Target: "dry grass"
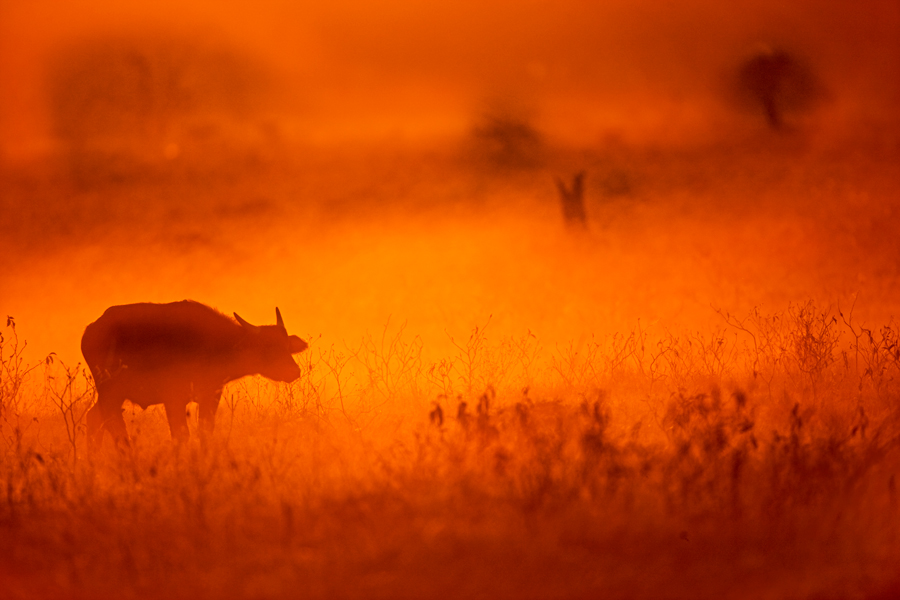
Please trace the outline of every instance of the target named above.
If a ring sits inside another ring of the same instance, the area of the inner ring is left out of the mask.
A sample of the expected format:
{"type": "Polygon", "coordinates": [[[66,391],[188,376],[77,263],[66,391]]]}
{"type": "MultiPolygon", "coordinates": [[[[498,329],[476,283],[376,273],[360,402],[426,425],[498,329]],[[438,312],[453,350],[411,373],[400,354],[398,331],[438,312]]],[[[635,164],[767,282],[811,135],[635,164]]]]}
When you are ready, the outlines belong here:
{"type": "Polygon", "coordinates": [[[83,414],[94,393],[83,371],[53,361],[27,366],[11,322],[3,345],[0,580],[8,598],[185,597],[361,597],[887,598],[898,591],[900,520],[896,484],[900,461],[896,329],[892,323],[876,331],[808,303],[777,314],[723,315],[721,330],[683,335],[641,329],[571,348],[543,349],[532,335],[490,343],[480,327],[465,341],[454,340],[457,353],[430,365],[422,360],[421,341],[401,327],[386,327],[381,338],[366,337],[357,349],[341,351],[312,343],[300,381],[284,386],[249,378],[228,387],[211,444],[171,445],[161,410],[126,409],[135,445],[126,453],[84,454],[83,414]]]}

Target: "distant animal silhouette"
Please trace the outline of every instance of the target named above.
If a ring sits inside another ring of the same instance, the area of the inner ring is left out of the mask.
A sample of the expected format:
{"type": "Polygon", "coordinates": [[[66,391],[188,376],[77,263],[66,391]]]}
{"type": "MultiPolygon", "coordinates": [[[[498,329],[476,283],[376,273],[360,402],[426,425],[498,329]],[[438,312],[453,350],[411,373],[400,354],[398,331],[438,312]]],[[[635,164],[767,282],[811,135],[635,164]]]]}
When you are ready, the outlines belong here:
{"type": "Polygon", "coordinates": [[[164,405],[172,437],[175,441],[185,441],[189,436],[186,414],[187,403],[198,402],[201,431],[211,432],[224,384],[248,375],[259,374],[276,381],[289,382],[301,376],[301,369],[291,356],[308,348],[307,343],[295,335],[288,335],[280,311],[276,307],[276,325],[254,326],[235,313],[233,319],[203,304],[186,300],[165,304],[143,303],[109,307],[97,320],[86,327],[81,344],[82,352],[96,384],[98,399],[87,415],[88,438],[92,448],[100,445],[105,431],[109,431],[119,445],[128,445],[128,437],[122,412],[125,399],[144,408],[157,404],[164,405]]]}
{"type": "Polygon", "coordinates": [[[560,197],[564,218],[567,225],[579,227],[586,227],[587,223],[587,219],[584,202],[584,182],[585,172],[581,171],[574,175],[571,188],[567,187],[565,183],[559,178],[556,178],[556,183],[560,197]]]}

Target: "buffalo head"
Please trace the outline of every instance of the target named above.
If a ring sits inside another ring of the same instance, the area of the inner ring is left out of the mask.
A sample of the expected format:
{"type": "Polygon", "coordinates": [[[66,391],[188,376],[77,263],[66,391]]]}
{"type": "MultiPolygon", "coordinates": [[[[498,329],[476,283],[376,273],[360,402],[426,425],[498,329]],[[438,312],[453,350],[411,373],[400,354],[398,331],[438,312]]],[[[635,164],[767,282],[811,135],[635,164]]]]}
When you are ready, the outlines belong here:
{"type": "Polygon", "coordinates": [[[258,326],[251,324],[234,312],[234,317],[241,326],[245,334],[241,350],[241,361],[248,371],[259,374],[276,381],[290,382],[301,376],[301,370],[291,355],[302,352],[308,348],[308,344],[296,335],[288,335],[279,309],[276,306],[276,325],[258,326]]]}

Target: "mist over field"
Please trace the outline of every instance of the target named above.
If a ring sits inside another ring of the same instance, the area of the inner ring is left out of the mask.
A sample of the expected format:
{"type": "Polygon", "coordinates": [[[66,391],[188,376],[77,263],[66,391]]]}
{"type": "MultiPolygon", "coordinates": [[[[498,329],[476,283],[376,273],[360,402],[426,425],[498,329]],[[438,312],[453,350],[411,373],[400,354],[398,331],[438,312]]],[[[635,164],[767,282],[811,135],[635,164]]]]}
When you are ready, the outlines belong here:
{"type": "Polygon", "coordinates": [[[336,597],[891,598],[900,593],[896,477],[900,470],[900,365],[896,320],[900,303],[900,11],[896,2],[684,3],[667,7],[569,2],[343,2],[315,5],[270,1],[258,3],[1,2],[0,31],[0,316],[8,316],[0,345],[0,487],[0,584],[14,597],[336,597]],[[162,408],[124,405],[132,446],[88,453],[84,414],[97,396],[78,345],[85,327],[112,305],[193,299],[256,324],[272,324],[278,306],[289,330],[311,344],[297,359],[305,375],[290,385],[249,378],[227,386],[212,439],[173,445],[162,408]],[[586,219],[572,218],[566,195],[583,208],[586,219]]]}

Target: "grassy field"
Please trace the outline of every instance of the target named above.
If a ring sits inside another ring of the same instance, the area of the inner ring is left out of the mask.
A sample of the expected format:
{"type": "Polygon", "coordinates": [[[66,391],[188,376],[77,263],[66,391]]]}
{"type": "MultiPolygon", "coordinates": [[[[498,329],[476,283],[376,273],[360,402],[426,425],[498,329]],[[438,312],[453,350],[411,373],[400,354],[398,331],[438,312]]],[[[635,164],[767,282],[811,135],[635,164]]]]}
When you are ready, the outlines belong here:
{"type": "Polygon", "coordinates": [[[99,167],[85,180],[51,165],[36,176],[7,172],[2,248],[13,257],[0,278],[6,320],[0,351],[0,592],[2,598],[769,598],[886,600],[900,595],[900,499],[900,350],[897,345],[896,148],[805,145],[801,137],[772,137],[739,147],[655,150],[610,143],[582,153],[545,147],[536,165],[464,160],[478,145],[436,153],[399,148],[297,154],[292,162],[234,156],[234,175],[217,174],[217,165],[99,167]],[[96,397],[77,350],[82,328],[112,303],[192,297],[265,324],[278,303],[292,332],[310,340],[301,378],[288,386],[250,378],[227,386],[212,438],[173,447],[161,408],[124,407],[133,445],[87,454],[83,415],[96,397]],[[588,170],[588,231],[567,231],[562,225],[552,177],[588,170]]]}
{"type": "Polygon", "coordinates": [[[5,598],[282,597],[335,597],[890,598],[899,593],[900,525],[896,478],[900,468],[897,328],[891,324],[873,332],[809,303],[772,315],[726,316],[724,328],[714,334],[656,335],[641,329],[591,342],[582,349],[545,350],[528,336],[489,343],[484,329],[475,330],[455,354],[429,366],[415,337],[400,330],[363,343],[352,356],[314,345],[304,357],[304,377],[289,386],[251,379],[228,386],[213,439],[173,447],[161,409],[125,409],[134,441],[132,449],[86,456],[82,417],[93,399],[92,383],[81,371],[59,363],[22,364],[13,323],[4,330],[2,396],[2,580],[5,598]]]}

